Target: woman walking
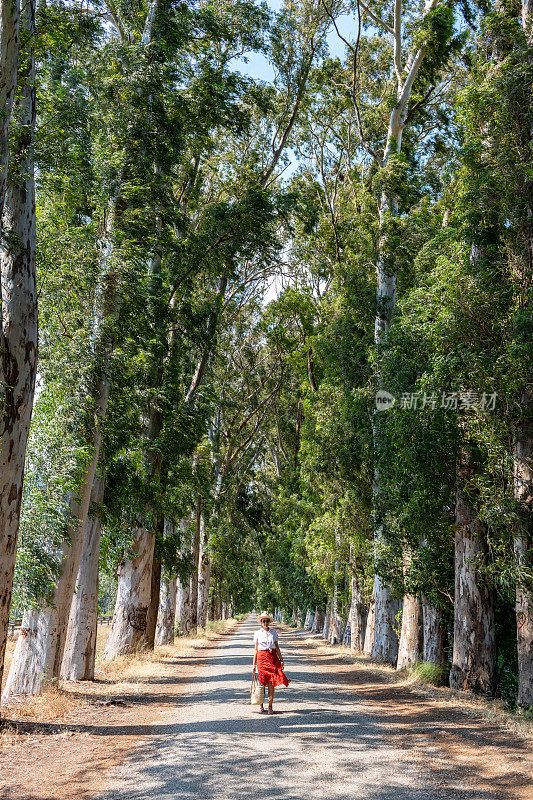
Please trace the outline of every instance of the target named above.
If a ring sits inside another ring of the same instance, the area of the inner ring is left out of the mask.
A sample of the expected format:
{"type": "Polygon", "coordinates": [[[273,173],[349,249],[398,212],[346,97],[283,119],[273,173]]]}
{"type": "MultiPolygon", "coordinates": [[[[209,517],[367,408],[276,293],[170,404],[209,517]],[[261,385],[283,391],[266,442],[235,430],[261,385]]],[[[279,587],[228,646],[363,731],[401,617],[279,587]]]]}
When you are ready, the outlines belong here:
{"type": "MultiPolygon", "coordinates": [[[[273,714],[273,704],[275,687],[281,685],[289,686],[290,681],[283,672],[284,661],[279,647],[277,630],[270,628],[271,616],[263,611],[258,617],[261,627],[254,634],[254,641],[255,647],[253,665],[253,672],[258,671],[259,683],[268,688],[268,696],[269,702],[268,713],[273,714]]],[[[261,714],[265,711],[262,703],[260,709],[261,714]]]]}

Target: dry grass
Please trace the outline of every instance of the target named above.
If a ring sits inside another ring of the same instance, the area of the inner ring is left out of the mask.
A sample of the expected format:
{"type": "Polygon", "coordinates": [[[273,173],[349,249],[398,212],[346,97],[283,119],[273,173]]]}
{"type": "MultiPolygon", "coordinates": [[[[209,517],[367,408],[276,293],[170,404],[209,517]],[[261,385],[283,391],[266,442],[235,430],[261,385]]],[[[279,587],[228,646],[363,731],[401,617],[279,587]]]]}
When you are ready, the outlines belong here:
{"type": "Polygon", "coordinates": [[[320,638],[309,637],[304,639],[305,643],[316,648],[322,647],[334,653],[346,662],[356,664],[363,669],[380,673],[388,683],[392,684],[409,686],[421,696],[443,702],[451,707],[460,709],[468,715],[480,717],[490,722],[498,724],[513,733],[529,740],[533,740],[533,721],[523,717],[519,714],[509,711],[501,700],[490,700],[446,687],[438,687],[429,685],[417,677],[416,673],[398,672],[391,666],[372,661],[370,657],[363,654],[353,652],[345,646],[339,645],[332,645],[320,638]]]}
{"type": "MultiPolygon", "coordinates": [[[[46,687],[39,695],[22,699],[14,699],[4,707],[9,710],[10,718],[17,721],[46,723],[79,721],[92,705],[126,696],[142,695],[148,682],[165,674],[169,663],[189,654],[234,626],[235,619],[208,625],[208,629],[192,636],[177,638],[174,644],[156,647],[153,651],[141,651],[106,662],[102,661],[103,653],[110,629],[110,625],[102,625],[98,627],[96,652],[97,656],[95,682],[60,683],[46,687]]],[[[6,677],[16,641],[10,638],[8,645],[8,655],[5,672],[6,677]]],[[[10,734],[8,727],[1,731],[7,738],[18,735],[12,730],[10,734]]]]}
{"type": "MultiPolygon", "coordinates": [[[[129,655],[118,657],[111,661],[103,662],[102,656],[109,631],[109,626],[99,630],[97,642],[97,659],[96,666],[98,677],[110,681],[133,683],[142,683],[142,681],[159,674],[157,668],[158,662],[162,665],[175,658],[189,654],[194,647],[202,646],[234,626],[236,621],[232,619],[208,623],[207,629],[186,637],[177,637],[172,645],[165,645],[159,646],[149,651],[139,651],[129,655]]],[[[140,685],[138,691],[143,691],[140,685]]]]}
{"type": "Polygon", "coordinates": [[[16,717],[17,721],[47,722],[70,721],[79,715],[85,709],[89,707],[89,703],[82,698],[73,695],[58,686],[48,686],[38,695],[22,699],[14,699],[9,703],[10,717],[16,717]]]}

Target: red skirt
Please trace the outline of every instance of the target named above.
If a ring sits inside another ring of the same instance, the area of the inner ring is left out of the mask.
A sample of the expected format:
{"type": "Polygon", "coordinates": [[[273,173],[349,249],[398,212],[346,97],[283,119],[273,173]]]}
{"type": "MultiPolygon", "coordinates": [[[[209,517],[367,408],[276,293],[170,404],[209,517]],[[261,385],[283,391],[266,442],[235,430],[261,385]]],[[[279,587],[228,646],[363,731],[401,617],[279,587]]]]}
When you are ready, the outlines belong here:
{"type": "Polygon", "coordinates": [[[283,685],[288,686],[290,682],[281,669],[281,663],[275,650],[258,650],[257,657],[257,663],[259,682],[264,685],[271,683],[275,686],[283,685]]]}

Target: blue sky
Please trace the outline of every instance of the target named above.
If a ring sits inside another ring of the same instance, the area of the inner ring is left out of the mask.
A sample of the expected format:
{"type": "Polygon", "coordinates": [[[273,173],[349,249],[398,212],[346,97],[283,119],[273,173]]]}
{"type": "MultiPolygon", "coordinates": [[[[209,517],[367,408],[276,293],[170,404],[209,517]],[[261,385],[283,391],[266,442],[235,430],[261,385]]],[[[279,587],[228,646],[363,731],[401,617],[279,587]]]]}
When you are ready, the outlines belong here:
{"type": "MultiPolygon", "coordinates": [[[[241,59],[235,62],[235,68],[252,78],[259,79],[269,82],[273,80],[274,74],[271,66],[268,61],[263,55],[255,53],[247,54],[248,64],[241,59]]],[[[330,53],[333,57],[337,56],[343,59],[345,54],[345,45],[339,38],[333,29],[328,36],[328,42],[330,53]]],[[[349,40],[353,38],[354,26],[354,19],[349,15],[344,15],[338,18],[337,23],[339,30],[344,37],[349,40]]],[[[268,0],[268,5],[272,10],[277,11],[282,7],[282,0],[268,0]]]]}
{"type": "MultiPolygon", "coordinates": [[[[247,56],[247,63],[242,59],[237,60],[233,65],[235,69],[255,79],[271,82],[274,77],[274,72],[268,61],[263,55],[250,52],[247,56]]],[[[328,34],[328,44],[331,57],[345,58],[345,44],[338,36],[334,29],[328,34]]],[[[348,14],[337,18],[337,26],[342,36],[349,40],[353,39],[355,24],[355,19],[348,14]]],[[[285,281],[279,277],[272,280],[266,290],[262,303],[266,304],[278,296],[283,287],[285,281]]],[[[288,154],[292,163],[284,173],[284,178],[288,179],[297,167],[297,160],[289,147],[288,154]]],[[[282,0],[268,0],[269,7],[277,12],[282,6],[282,0]]]]}

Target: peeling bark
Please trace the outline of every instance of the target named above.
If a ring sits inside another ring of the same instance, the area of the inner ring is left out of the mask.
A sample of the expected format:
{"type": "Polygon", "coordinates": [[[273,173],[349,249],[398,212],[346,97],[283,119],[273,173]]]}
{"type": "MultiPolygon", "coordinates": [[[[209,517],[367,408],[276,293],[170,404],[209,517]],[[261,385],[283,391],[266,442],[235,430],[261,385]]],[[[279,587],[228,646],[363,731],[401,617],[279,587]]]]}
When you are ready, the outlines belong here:
{"type": "Polygon", "coordinates": [[[147,614],[147,620],[144,644],[145,649],[153,649],[155,642],[155,638],[160,599],[161,576],[162,568],[161,561],[155,555],[152,564],[150,602],[147,614]]]}
{"type": "Polygon", "coordinates": [[[19,94],[14,122],[12,149],[16,157],[15,168],[6,174],[9,127],[18,58],[18,5],[2,0],[1,10],[0,53],[2,72],[0,76],[0,126],[0,199],[3,203],[3,239],[0,257],[2,303],[1,316],[1,381],[3,400],[0,446],[0,686],[2,681],[24,478],[25,457],[34,397],[38,342],[35,252],[36,248],[34,164],[35,94],[35,67],[33,44],[35,6],[30,0],[25,3],[20,24],[28,34],[29,45],[21,57],[18,73],[19,94]]]}
{"type": "Polygon", "coordinates": [[[124,559],[117,569],[118,583],[118,590],[115,610],[108,639],[104,653],[104,660],[110,660],[120,655],[130,653],[144,646],[148,609],[150,604],[152,567],[155,539],[153,532],[139,528],[133,548],[135,555],[132,559],[124,559]]]}
{"type": "Polygon", "coordinates": [[[363,602],[360,589],[358,583],[358,577],[355,573],[351,579],[351,589],[350,626],[350,648],[361,652],[364,646],[365,630],[367,611],[363,602]]]}
{"type": "Polygon", "coordinates": [[[12,113],[15,88],[17,84],[17,78],[19,54],[19,25],[20,15],[19,0],[0,0],[0,235],[3,227],[2,218],[7,187],[9,154],[9,132],[12,113]]]}
{"type": "Polygon", "coordinates": [[[177,582],[176,617],[176,622],[180,634],[186,636],[191,632],[191,619],[190,612],[191,608],[190,597],[190,580],[181,581],[178,577],[177,582]]]}
{"type": "Polygon", "coordinates": [[[325,622],[325,616],[324,612],[317,607],[315,611],[312,628],[311,629],[311,633],[320,633],[323,629],[325,622]]]}
{"type": "Polygon", "coordinates": [[[372,599],[369,608],[366,622],[365,635],[363,650],[364,654],[368,656],[372,655],[374,640],[375,618],[375,605],[373,597],[372,599]]]}
{"type": "Polygon", "coordinates": [[[440,614],[437,608],[429,603],[426,597],[422,597],[423,627],[423,661],[439,665],[446,665],[445,640],[445,633],[440,614]]]}
{"type": "Polygon", "coordinates": [[[328,604],[326,610],[324,624],[322,634],[322,638],[327,641],[329,640],[329,634],[331,625],[332,607],[332,602],[328,604]]]}
{"type": "Polygon", "coordinates": [[[163,578],[161,582],[160,591],[159,609],[155,637],[155,646],[170,644],[174,641],[174,629],[175,621],[177,578],[163,578]]]}
{"type": "Polygon", "coordinates": [[[415,665],[420,659],[420,650],[419,646],[420,636],[421,610],[421,605],[418,599],[412,595],[405,595],[403,601],[402,625],[400,639],[398,649],[398,656],[396,669],[401,670],[415,665]]]}
{"type": "MultiPolygon", "coordinates": [[[[98,513],[88,515],[83,542],[81,558],[76,584],[76,589],[71,606],[68,627],[61,671],[61,677],[66,680],[74,681],[81,680],[94,680],[98,611],[98,580],[101,525],[98,513]]],[[[100,504],[103,498],[104,486],[104,478],[101,474],[95,478],[91,498],[91,504],[100,504]]]]}
{"type": "Polygon", "coordinates": [[[376,575],[374,586],[374,625],[372,657],[375,660],[395,665],[398,653],[398,639],[395,629],[399,607],[399,601],[394,599],[390,590],[379,575],[376,575]]]}
{"type": "MultiPolygon", "coordinates": [[[[514,551],[518,577],[516,589],[516,605],[518,668],[518,691],[517,704],[521,707],[533,706],[533,588],[528,580],[526,573],[531,569],[533,541],[533,422],[525,421],[517,432],[514,445],[514,495],[519,504],[519,521],[514,538],[514,551]]],[[[523,397],[523,404],[530,415],[533,402],[533,398],[528,394],[523,397]]]]}
{"type": "Polygon", "coordinates": [[[449,684],[453,689],[468,690],[491,697],[494,695],[496,679],[496,650],[494,626],[493,595],[486,578],[479,569],[485,561],[488,553],[486,525],[477,518],[472,507],[466,499],[462,490],[458,487],[456,498],[455,567],[454,643],[453,648],[453,661],[449,684]]]}

